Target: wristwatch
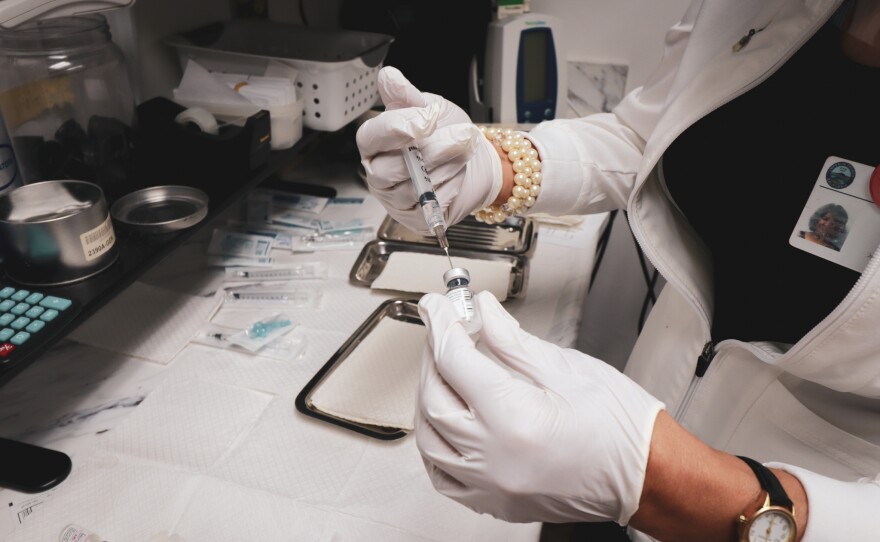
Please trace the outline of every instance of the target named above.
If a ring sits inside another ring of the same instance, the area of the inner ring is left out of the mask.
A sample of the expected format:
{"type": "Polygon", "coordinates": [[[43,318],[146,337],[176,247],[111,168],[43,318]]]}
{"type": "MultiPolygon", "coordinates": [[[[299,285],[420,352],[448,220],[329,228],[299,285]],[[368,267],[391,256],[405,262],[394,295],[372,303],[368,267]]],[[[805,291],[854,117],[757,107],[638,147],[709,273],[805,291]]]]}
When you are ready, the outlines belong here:
{"type": "Polygon", "coordinates": [[[738,519],[739,527],[739,542],[794,542],[797,538],[797,527],[794,506],[778,479],[769,469],[758,462],[747,457],[737,456],[751,468],[756,475],[762,488],[766,494],[764,504],[755,512],[748,517],[740,515],[738,519]]]}

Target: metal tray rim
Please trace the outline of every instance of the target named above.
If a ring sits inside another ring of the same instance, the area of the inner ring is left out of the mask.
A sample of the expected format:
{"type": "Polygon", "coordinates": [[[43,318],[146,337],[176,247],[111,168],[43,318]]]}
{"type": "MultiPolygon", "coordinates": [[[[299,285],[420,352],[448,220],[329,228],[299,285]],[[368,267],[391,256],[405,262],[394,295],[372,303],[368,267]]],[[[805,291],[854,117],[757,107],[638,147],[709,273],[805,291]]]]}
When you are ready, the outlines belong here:
{"type": "Polygon", "coordinates": [[[394,318],[393,309],[408,311],[406,320],[423,325],[418,315],[417,299],[407,298],[394,298],[385,301],[365,320],[339,348],[303,388],[295,399],[295,406],[298,411],[305,415],[381,440],[395,440],[406,436],[410,431],[400,428],[378,426],[356,422],[323,412],[315,407],[311,402],[311,396],[332,373],[356,348],[383,318],[389,317],[394,318]]]}
{"type": "MultiPolygon", "coordinates": [[[[469,250],[463,250],[450,248],[450,255],[474,259],[493,260],[508,260],[513,262],[510,281],[507,294],[507,299],[516,299],[524,296],[527,288],[529,271],[529,259],[527,255],[496,252],[484,252],[469,250]]],[[[445,255],[441,248],[428,245],[390,241],[376,239],[365,244],[353,265],[349,274],[350,282],[360,286],[368,287],[372,286],[372,281],[361,277],[358,272],[368,258],[376,252],[379,247],[390,247],[407,251],[440,255],[445,255]]]]}

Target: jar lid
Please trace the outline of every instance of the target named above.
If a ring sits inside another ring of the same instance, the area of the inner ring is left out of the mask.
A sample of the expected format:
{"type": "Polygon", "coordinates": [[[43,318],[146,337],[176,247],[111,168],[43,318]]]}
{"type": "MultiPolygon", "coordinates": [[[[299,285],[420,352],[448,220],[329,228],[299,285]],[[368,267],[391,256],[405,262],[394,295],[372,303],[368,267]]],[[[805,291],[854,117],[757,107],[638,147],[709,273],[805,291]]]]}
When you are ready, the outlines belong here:
{"type": "Polygon", "coordinates": [[[0,29],[0,51],[6,54],[25,55],[33,54],[62,53],[107,43],[110,39],[110,29],[105,17],[99,13],[78,16],[62,17],[29,21],[10,29],[0,29]]]}

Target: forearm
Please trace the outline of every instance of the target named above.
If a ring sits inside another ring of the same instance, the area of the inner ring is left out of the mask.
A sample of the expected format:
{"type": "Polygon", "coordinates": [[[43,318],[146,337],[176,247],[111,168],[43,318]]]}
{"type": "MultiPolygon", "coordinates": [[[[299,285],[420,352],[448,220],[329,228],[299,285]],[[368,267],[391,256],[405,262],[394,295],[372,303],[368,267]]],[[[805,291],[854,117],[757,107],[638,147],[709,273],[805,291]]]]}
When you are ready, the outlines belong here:
{"type": "MultiPolygon", "coordinates": [[[[645,480],[638,510],[629,521],[633,527],[660,540],[691,541],[718,540],[738,541],[737,518],[741,514],[758,510],[764,495],[754,474],[744,462],[735,456],[716,450],[702,443],[678,424],[664,410],[656,419],[645,480]]],[[[808,505],[804,489],[794,476],[778,470],[774,471],[795,505],[799,539],[803,536],[808,516],[808,505]]]]}

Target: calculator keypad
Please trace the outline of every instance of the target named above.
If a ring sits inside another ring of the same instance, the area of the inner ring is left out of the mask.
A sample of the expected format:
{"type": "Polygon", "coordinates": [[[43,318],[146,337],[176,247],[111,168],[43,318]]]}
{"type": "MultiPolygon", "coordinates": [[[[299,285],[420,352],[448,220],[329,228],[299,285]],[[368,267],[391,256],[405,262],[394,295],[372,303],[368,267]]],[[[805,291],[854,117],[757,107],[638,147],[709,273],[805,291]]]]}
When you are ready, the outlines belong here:
{"type": "Polygon", "coordinates": [[[0,287],[0,363],[8,362],[13,351],[27,342],[40,332],[63,312],[71,307],[72,301],[68,299],[11,287],[0,287]]]}

